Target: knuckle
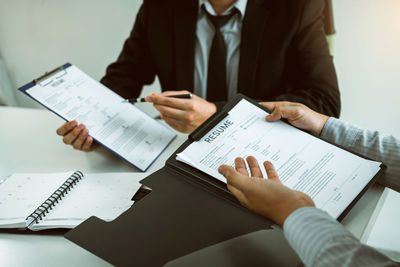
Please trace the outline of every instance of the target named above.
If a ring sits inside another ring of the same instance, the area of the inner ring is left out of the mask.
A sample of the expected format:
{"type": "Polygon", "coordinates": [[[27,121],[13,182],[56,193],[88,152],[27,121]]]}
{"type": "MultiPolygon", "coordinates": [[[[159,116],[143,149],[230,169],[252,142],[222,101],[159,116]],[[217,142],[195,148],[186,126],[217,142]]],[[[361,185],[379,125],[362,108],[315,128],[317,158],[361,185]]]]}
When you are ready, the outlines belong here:
{"type": "Polygon", "coordinates": [[[191,103],[187,104],[187,109],[191,111],[195,111],[197,108],[196,104],[194,103],[191,103]]]}
{"type": "MultiPolygon", "coordinates": [[[[189,122],[194,121],[195,118],[193,117],[195,117],[193,113],[188,113],[184,115],[184,120],[189,122]]],[[[187,128],[186,126],[185,128],[187,128]]]]}

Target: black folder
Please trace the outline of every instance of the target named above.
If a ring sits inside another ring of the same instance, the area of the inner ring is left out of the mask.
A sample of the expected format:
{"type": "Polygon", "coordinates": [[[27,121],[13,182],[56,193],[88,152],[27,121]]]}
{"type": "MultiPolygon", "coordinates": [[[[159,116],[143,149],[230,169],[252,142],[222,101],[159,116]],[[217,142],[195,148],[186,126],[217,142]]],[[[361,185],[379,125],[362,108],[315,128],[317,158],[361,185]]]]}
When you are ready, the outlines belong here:
{"type": "MultiPolygon", "coordinates": [[[[188,140],[168,159],[164,167],[141,181],[144,186],[151,188],[151,192],[146,195],[138,201],[128,210],[112,222],[105,222],[95,217],[90,218],[66,234],[65,237],[75,243],[112,264],[119,266],[162,266],[168,263],[168,266],[186,266],[190,262],[190,266],[249,266],[246,262],[254,266],[297,266],[302,262],[288,244],[279,228],[270,221],[242,207],[227,189],[225,184],[214,178],[190,166],[176,160],[176,154],[182,151],[194,141],[199,140],[216,125],[227,116],[229,110],[233,108],[243,98],[257,105],[257,103],[242,95],[238,95],[235,99],[228,103],[219,113],[215,114],[189,136],[188,140]],[[265,245],[261,246],[260,237],[267,239],[265,244],[274,244],[273,249],[265,245]],[[230,262],[227,258],[234,251],[238,252],[231,256],[234,261],[230,262]],[[252,249],[247,249],[255,246],[258,248],[252,249]],[[266,255],[275,255],[267,258],[266,255]]],[[[376,176],[353,202],[340,218],[344,216],[376,178],[376,176]]]]}

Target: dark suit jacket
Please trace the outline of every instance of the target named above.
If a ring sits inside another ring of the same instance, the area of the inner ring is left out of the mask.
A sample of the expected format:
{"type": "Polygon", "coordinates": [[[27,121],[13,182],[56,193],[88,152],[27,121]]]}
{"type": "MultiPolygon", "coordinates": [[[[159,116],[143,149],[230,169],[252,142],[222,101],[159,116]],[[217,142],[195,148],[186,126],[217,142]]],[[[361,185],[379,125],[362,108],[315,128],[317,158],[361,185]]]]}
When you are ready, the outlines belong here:
{"type": "Polygon", "coordinates": [[[336,33],[335,27],[334,24],[334,20],[333,9],[332,0],[325,0],[324,17],[324,26],[325,32],[327,35],[331,35],[336,33]]]}
{"type": "MultiPolygon", "coordinates": [[[[268,101],[273,100],[301,102],[315,110],[333,116],[340,116],[340,97],[335,70],[325,37],[322,15],[325,4],[323,0],[248,0],[247,10],[243,22],[238,83],[238,92],[258,100],[268,101]]],[[[138,13],[134,27],[117,61],[109,66],[101,82],[125,98],[136,97],[140,94],[143,85],[152,83],[157,74],[163,90],[192,90],[194,82],[194,56],[198,0],[145,0],[138,13]]]]}

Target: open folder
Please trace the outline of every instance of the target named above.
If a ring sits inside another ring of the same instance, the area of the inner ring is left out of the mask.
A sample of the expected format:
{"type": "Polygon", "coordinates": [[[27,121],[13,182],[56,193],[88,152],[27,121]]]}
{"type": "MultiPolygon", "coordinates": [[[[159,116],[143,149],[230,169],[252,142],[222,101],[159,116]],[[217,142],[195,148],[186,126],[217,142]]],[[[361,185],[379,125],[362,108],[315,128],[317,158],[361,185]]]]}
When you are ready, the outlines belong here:
{"type": "MultiPolygon", "coordinates": [[[[214,115],[190,135],[188,139],[167,161],[165,167],[140,182],[153,190],[137,202],[128,210],[112,222],[107,223],[95,217],[92,217],[67,234],[66,238],[115,265],[158,266],[174,261],[173,266],[187,260],[175,260],[183,256],[201,250],[201,255],[210,255],[203,259],[203,264],[225,262],[228,257],[233,259],[231,266],[239,266],[251,258],[263,259],[266,267],[270,264],[263,254],[263,250],[258,248],[232,254],[229,248],[256,246],[261,243],[257,232],[264,233],[270,244],[278,244],[280,253],[274,260],[274,266],[296,266],[300,261],[288,244],[280,231],[268,220],[242,207],[227,189],[224,181],[215,171],[218,165],[226,163],[231,164],[234,156],[254,155],[260,160],[271,159],[285,183],[294,189],[301,185],[304,190],[312,195],[318,205],[340,221],[378,176],[383,167],[380,163],[369,160],[344,150],[294,128],[283,122],[269,124],[264,120],[268,111],[253,101],[239,94],[235,99],[226,105],[220,113],[214,115]],[[262,128],[264,124],[273,128],[268,130],[262,128]],[[275,140],[268,138],[271,133],[275,140]],[[203,143],[211,142],[210,146],[203,143]],[[292,145],[297,141],[298,145],[292,145]]],[[[266,245],[264,254],[269,255],[274,251],[266,245]]],[[[190,257],[190,262],[198,257],[190,257]]]]}
{"type": "Polygon", "coordinates": [[[90,77],[75,66],[67,63],[18,89],[45,107],[67,121],[75,120],[79,123],[85,124],[91,136],[97,141],[142,171],[147,170],[150,166],[172,141],[176,137],[176,133],[152,118],[133,105],[123,102],[123,98],[90,77]]]}

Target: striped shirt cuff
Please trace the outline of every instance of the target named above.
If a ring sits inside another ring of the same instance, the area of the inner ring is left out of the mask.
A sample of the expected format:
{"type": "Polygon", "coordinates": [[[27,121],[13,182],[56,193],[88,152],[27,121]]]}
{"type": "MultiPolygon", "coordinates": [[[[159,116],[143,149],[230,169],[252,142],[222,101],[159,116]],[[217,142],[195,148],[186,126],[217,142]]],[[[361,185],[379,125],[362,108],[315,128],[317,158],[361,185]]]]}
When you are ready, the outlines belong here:
{"type": "Polygon", "coordinates": [[[300,258],[306,266],[312,266],[315,261],[323,250],[324,246],[331,240],[337,237],[344,236],[348,236],[352,237],[351,233],[329,215],[325,212],[319,209],[311,207],[304,207],[293,212],[286,220],[283,227],[284,234],[290,245],[297,253],[300,258]]]}

